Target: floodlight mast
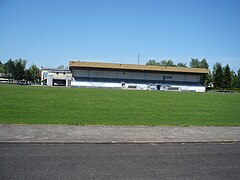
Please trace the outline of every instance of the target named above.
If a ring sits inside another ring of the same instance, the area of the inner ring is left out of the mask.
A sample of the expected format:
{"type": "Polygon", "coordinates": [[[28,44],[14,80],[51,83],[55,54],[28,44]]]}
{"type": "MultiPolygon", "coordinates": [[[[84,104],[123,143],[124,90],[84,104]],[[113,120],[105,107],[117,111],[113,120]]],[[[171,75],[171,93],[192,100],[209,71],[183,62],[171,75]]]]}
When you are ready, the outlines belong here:
{"type": "Polygon", "coordinates": [[[140,57],[140,53],[138,51],[138,64],[139,66],[140,57]]]}

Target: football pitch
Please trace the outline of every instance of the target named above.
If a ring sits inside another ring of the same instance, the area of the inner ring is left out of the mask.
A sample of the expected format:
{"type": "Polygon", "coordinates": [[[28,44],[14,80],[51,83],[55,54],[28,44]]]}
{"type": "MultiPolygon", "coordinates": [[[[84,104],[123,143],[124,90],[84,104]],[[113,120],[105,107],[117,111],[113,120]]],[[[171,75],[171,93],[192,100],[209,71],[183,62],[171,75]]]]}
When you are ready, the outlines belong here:
{"type": "Polygon", "coordinates": [[[0,85],[0,124],[58,124],[81,125],[160,125],[183,126],[240,126],[240,93],[229,94],[219,93],[195,93],[173,92],[145,91],[98,89],[89,89],[75,88],[53,87],[25,86],[7,85],[0,85]]]}

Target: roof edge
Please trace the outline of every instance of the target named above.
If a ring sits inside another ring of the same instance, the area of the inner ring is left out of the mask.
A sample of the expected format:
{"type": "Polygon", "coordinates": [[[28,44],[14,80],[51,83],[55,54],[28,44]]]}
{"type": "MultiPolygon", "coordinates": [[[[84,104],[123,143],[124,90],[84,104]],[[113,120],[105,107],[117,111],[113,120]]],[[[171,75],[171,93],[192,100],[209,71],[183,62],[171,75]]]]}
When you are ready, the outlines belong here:
{"type": "Polygon", "coordinates": [[[158,66],[146,65],[128,64],[114,63],[96,62],[78,61],[69,61],[69,67],[76,67],[95,68],[114,69],[118,69],[135,70],[148,71],[167,72],[171,72],[188,73],[207,74],[209,74],[209,70],[205,68],[189,68],[181,67],[163,66],[158,66]]]}

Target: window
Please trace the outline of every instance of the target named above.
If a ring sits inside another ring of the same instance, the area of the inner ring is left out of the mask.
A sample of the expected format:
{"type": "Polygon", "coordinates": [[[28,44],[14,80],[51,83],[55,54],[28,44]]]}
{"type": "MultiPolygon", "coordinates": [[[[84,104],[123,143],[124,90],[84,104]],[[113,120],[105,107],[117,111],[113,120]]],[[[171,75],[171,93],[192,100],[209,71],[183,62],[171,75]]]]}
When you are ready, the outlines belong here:
{"type": "Polygon", "coordinates": [[[44,72],[43,74],[43,78],[47,78],[48,74],[48,72],[44,72]]]}

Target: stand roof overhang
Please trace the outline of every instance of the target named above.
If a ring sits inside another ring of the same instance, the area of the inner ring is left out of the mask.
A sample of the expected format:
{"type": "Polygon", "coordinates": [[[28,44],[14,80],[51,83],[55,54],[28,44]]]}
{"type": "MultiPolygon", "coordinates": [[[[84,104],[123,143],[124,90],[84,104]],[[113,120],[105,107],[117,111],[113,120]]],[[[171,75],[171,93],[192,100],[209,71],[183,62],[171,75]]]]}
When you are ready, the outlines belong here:
{"type": "Polygon", "coordinates": [[[75,61],[70,61],[69,63],[69,67],[70,69],[75,68],[91,68],[98,69],[125,70],[147,71],[162,72],[166,72],[170,73],[173,72],[177,73],[181,73],[208,74],[209,72],[209,70],[204,68],[187,68],[181,67],[163,66],[159,66],[145,65],[127,64],[108,63],[97,62],[93,62],[75,61]]]}

